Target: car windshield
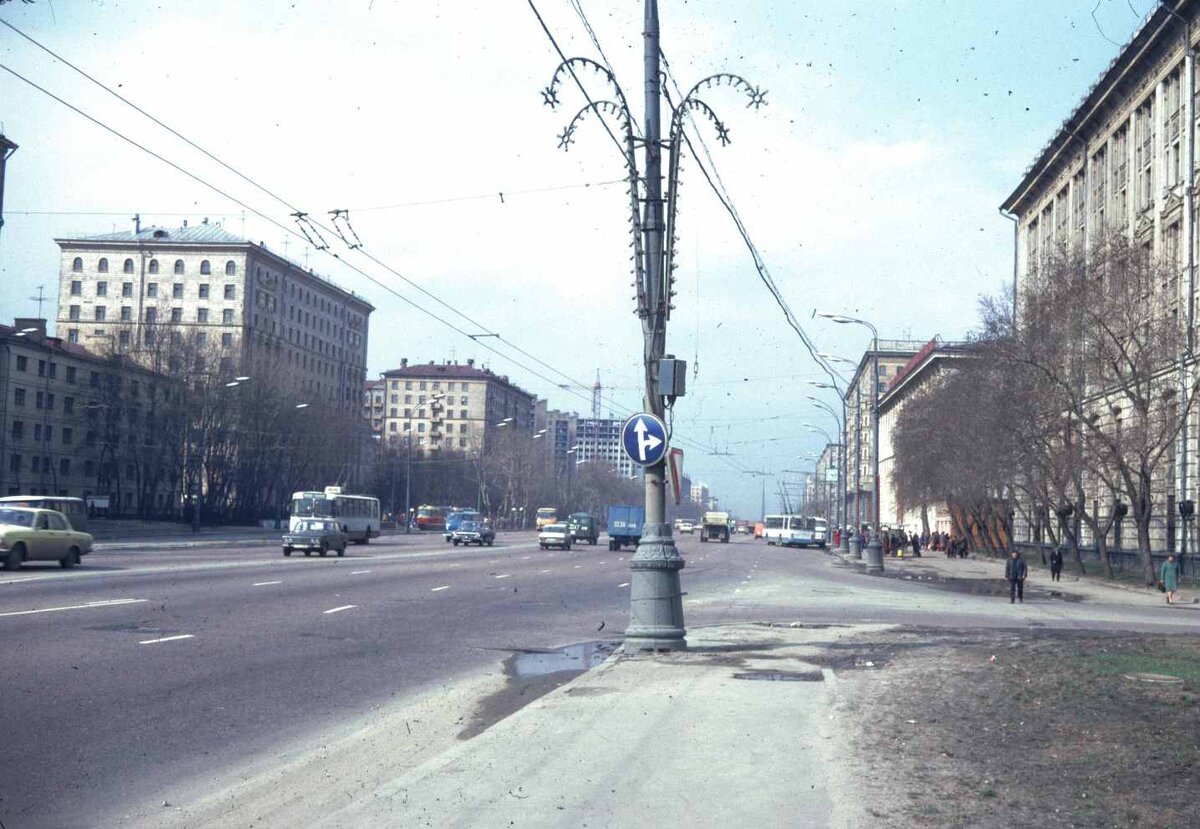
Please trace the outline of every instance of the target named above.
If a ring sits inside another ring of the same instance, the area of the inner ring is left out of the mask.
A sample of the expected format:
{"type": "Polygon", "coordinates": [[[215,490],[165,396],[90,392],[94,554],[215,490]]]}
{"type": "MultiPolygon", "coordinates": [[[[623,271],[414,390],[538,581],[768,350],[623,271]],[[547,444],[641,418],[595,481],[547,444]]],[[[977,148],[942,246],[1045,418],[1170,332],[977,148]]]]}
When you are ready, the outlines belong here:
{"type": "Polygon", "coordinates": [[[565,524],[551,524],[545,526],[543,529],[544,532],[553,533],[564,533],[567,529],[565,524]]]}
{"type": "Polygon", "coordinates": [[[33,522],[34,513],[22,510],[8,509],[0,509],[0,523],[27,527],[31,527],[33,522]]]}
{"type": "Polygon", "coordinates": [[[460,524],[460,530],[464,531],[473,532],[479,531],[482,527],[482,525],[475,521],[465,521],[460,524]]]}
{"type": "Polygon", "coordinates": [[[335,530],[336,526],[333,522],[312,520],[302,521],[297,524],[297,532],[322,532],[335,530]]]}

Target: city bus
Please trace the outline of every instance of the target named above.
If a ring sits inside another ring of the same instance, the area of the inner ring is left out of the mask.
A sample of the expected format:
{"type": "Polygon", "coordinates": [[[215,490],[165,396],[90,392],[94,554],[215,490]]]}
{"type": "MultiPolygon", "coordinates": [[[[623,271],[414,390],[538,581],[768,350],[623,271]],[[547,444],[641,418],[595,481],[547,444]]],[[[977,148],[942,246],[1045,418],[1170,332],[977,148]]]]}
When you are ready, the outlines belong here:
{"type": "Polygon", "coordinates": [[[537,508],[535,522],[535,527],[538,529],[558,522],[558,517],[556,508],[547,507],[537,508]]]}
{"type": "Polygon", "coordinates": [[[446,520],[451,508],[447,506],[422,505],[415,508],[413,523],[415,529],[423,531],[444,531],[446,527],[446,520]]]}
{"type": "Polygon", "coordinates": [[[359,544],[365,544],[380,535],[381,525],[381,513],[379,500],[372,496],[345,494],[340,487],[330,486],[321,491],[301,491],[293,494],[289,523],[289,531],[296,532],[298,524],[306,518],[319,517],[336,519],[343,525],[349,539],[359,544]]]}
{"type": "Polygon", "coordinates": [[[826,528],[824,519],[792,514],[783,515],[769,515],[764,517],[763,536],[769,545],[794,546],[826,546],[826,528]]]}

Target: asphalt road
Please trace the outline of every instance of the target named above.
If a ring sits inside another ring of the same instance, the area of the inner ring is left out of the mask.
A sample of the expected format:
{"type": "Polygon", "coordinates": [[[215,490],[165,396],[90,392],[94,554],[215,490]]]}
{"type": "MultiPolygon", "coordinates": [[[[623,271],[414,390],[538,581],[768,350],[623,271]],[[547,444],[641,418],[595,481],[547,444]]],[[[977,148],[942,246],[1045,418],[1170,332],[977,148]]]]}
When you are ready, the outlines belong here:
{"type": "MultiPolygon", "coordinates": [[[[0,818],[8,829],[104,825],[104,816],[164,799],[173,787],[227,773],[281,745],[320,733],[390,700],[494,669],[511,651],[619,637],[627,621],[630,552],[577,546],[570,552],[539,550],[531,534],[502,535],[495,548],[450,549],[437,537],[386,537],[339,558],[283,557],[276,546],[138,548],[93,554],[76,570],[30,565],[0,576],[0,735],[0,818]]],[[[1144,608],[1043,601],[1014,608],[995,598],[963,595],[910,582],[866,577],[816,551],[783,550],[736,537],[732,544],[702,544],[685,536],[679,545],[689,564],[682,574],[688,625],[752,620],[849,622],[870,620],[953,627],[1032,625],[1193,631],[1198,614],[1166,616],[1144,608]]]]}

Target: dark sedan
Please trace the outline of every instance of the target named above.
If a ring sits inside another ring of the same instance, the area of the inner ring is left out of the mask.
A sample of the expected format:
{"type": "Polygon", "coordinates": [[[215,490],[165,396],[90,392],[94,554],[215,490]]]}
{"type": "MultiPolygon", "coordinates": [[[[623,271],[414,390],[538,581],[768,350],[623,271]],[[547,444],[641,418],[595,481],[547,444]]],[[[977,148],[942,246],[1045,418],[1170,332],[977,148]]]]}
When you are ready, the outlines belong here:
{"type": "Polygon", "coordinates": [[[453,533],[451,539],[453,545],[457,546],[461,544],[466,545],[474,544],[492,546],[495,539],[495,531],[485,523],[472,521],[463,521],[453,533]]]}
{"type": "Polygon", "coordinates": [[[305,519],[297,522],[293,529],[282,537],[283,555],[290,556],[294,550],[303,551],[307,557],[315,552],[324,557],[330,551],[336,551],[338,556],[344,556],[347,544],[347,536],[338,522],[332,520],[312,519],[305,519]]]}

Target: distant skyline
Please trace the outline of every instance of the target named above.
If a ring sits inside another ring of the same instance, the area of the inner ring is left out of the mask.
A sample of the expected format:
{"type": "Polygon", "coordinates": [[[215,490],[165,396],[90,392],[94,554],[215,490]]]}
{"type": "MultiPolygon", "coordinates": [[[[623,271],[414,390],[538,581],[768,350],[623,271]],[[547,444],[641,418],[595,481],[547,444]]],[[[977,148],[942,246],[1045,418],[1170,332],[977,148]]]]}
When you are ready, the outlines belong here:
{"type": "MultiPolygon", "coordinates": [[[[146,226],[210,220],[308,266],[373,302],[368,380],[407,357],[414,361],[474,358],[559,408],[590,414],[590,388],[598,370],[606,390],[605,412],[639,408],[641,337],[631,298],[627,209],[620,159],[598,122],[584,122],[565,154],[555,139],[584,100],[568,87],[556,113],[540,97],[559,60],[525,0],[440,3],[179,0],[163,3],[8,3],[0,16],[271,191],[259,191],[0,25],[0,126],[20,147],[9,162],[0,257],[0,322],[35,313],[37,289],[56,297],[59,256],[53,238],[130,229],[135,212],[146,226]],[[346,209],[364,248],[352,252],[338,239],[323,253],[285,232],[296,209],[327,222],[333,209],[346,209]],[[19,73],[267,216],[263,218],[133,147],[9,74],[19,73]]],[[[821,349],[857,361],[869,344],[864,331],[811,318],[814,310],[864,315],[888,338],[961,340],[975,324],[977,297],[998,291],[1011,277],[1012,229],[997,207],[1154,4],[1149,0],[971,3],[956,0],[840,2],[661,0],[663,50],[680,85],[719,71],[737,72],[767,90],[768,106],[756,112],[725,88],[705,95],[732,131],[728,148],[702,127],[717,169],[784,296],[821,349]]],[[[675,432],[685,438],[685,471],[740,516],[759,513],[760,471],[781,477],[825,444],[804,422],[832,431],[832,421],[804,399],[822,377],[764,288],[738,235],[694,163],[685,159],[680,201],[676,308],[668,332],[668,350],[689,362],[689,392],[675,407],[675,432]]],[[[640,1],[579,2],[640,121],[642,104],[640,1]]],[[[534,0],[566,54],[600,57],[570,0],[534,0]]]]}

